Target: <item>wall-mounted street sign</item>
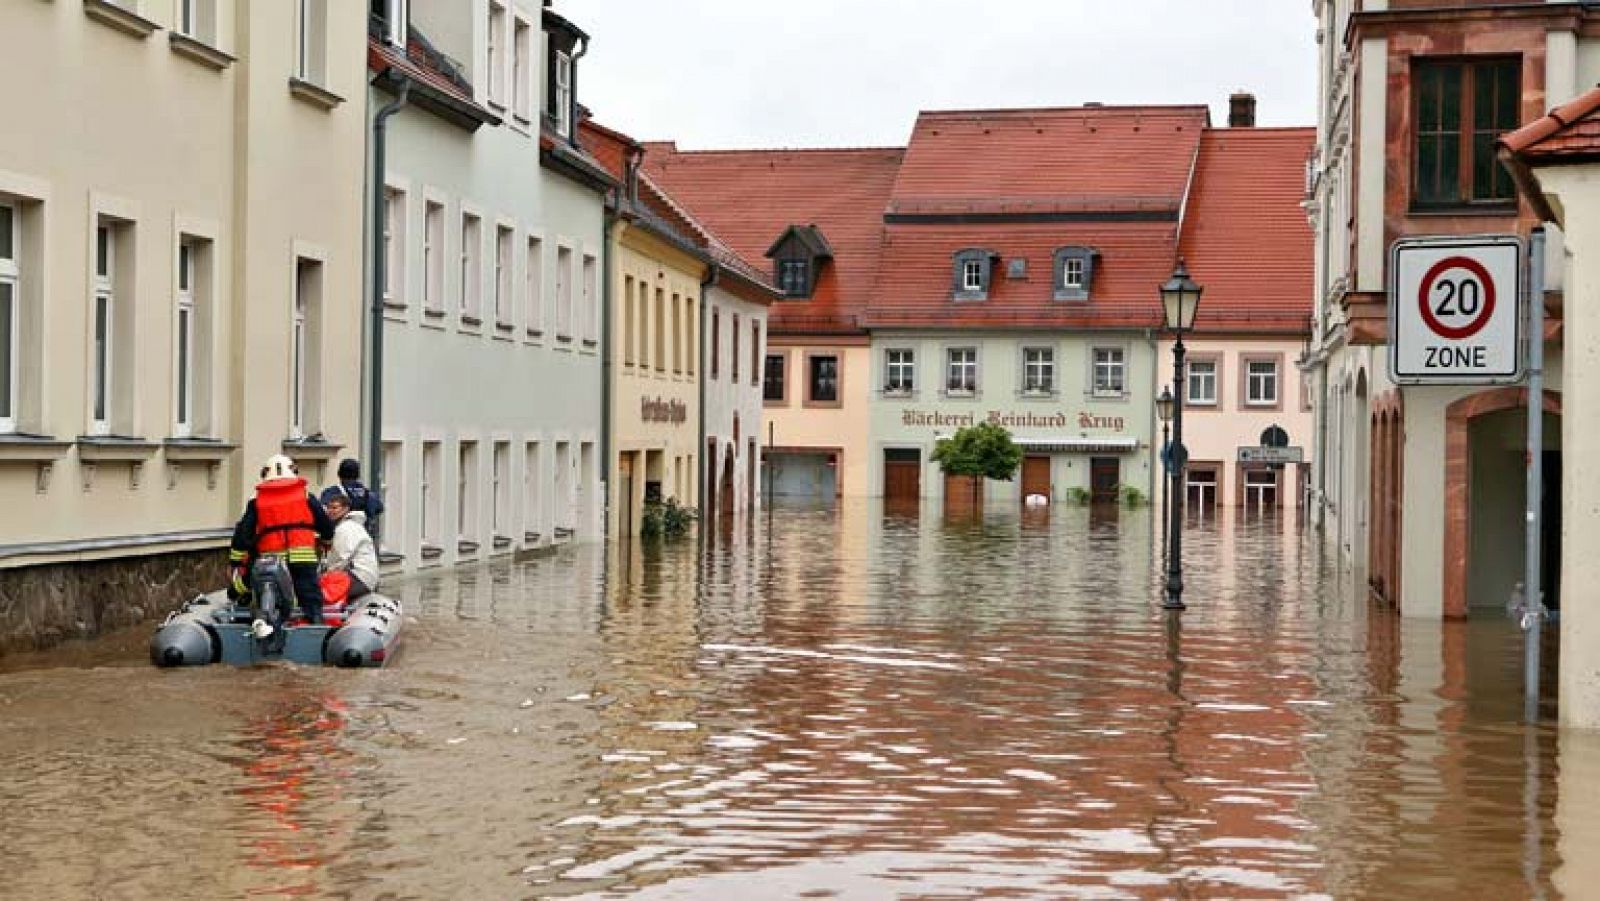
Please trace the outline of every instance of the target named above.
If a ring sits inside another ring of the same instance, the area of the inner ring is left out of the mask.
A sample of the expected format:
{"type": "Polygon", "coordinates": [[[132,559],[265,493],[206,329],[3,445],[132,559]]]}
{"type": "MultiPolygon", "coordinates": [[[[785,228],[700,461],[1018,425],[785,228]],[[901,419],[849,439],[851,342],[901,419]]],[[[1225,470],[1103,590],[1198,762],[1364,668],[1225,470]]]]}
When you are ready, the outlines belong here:
{"type": "Polygon", "coordinates": [[[1390,376],[1397,384],[1493,384],[1519,382],[1523,376],[1521,281],[1524,253],[1521,239],[1512,235],[1401,239],[1391,250],[1389,297],[1390,376]]]}
{"type": "Polygon", "coordinates": [[[1238,446],[1237,451],[1239,463],[1298,464],[1303,462],[1303,448],[1296,446],[1238,446]]]}

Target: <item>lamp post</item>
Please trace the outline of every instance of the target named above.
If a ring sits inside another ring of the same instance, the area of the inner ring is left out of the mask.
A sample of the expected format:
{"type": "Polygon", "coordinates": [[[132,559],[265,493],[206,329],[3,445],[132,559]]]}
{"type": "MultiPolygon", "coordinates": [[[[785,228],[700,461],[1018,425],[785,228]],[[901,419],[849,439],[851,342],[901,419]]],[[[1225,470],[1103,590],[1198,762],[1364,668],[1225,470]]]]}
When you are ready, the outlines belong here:
{"type": "MultiPolygon", "coordinates": [[[[1163,469],[1161,509],[1164,515],[1170,515],[1170,483],[1169,479],[1172,466],[1172,449],[1169,439],[1169,427],[1173,412],[1174,398],[1170,387],[1164,386],[1160,395],[1155,402],[1157,415],[1162,424],[1162,449],[1160,457],[1163,469]]],[[[1166,566],[1168,558],[1168,534],[1164,524],[1162,532],[1162,565],[1166,566]]]]}
{"type": "Polygon", "coordinates": [[[1187,452],[1183,445],[1182,416],[1182,402],[1185,372],[1183,335],[1192,329],[1203,288],[1191,279],[1181,257],[1172,275],[1160,288],[1165,327],[1174,337],[1174,363],[1172,393],[1172,446],[1170,452],[1170,477],[1169,536],[1166,593],[1163,603],[1164,610],[1179,611],[1185,609],[1182,599],[1183,588],[1181,542],[1183,494],[1182,480],[1187,461],[1187,452]]]}

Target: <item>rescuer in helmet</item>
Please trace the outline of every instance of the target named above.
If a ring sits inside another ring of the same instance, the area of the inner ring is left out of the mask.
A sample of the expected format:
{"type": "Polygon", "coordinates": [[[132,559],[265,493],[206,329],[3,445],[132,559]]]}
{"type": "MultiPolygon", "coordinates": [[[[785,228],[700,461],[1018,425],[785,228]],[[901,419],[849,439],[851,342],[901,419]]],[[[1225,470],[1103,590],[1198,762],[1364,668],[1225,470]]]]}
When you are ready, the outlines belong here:
{"type": "MultiPolygon", "coordinates": [[[[231,590],[241,597],[249,592],[246,579],[252,561],[271,556],[283,559],[291,576],[295,597],[308,621],[321,624],[324,599],[319,585],[317,541],[332,541],[334,525],[319,501],[308,492],[306,480],[300,476],[294,462],[284,455],[273,455],[262,468],[255,493],[235,527],[230,547],[231,590]]],[[[256,626],[258,638],[271,634],[272,628],[256,626]]]]}

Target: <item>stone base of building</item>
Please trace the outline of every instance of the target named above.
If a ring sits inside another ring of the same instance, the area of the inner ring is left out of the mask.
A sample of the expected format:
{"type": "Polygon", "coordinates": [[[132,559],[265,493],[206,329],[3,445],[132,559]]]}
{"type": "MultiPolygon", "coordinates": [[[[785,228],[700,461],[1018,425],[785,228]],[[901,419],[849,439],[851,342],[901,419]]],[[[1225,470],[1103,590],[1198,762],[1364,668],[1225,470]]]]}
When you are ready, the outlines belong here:
{"type": "Polygon", "coordinates": [[[227,551],[214,549],[81,562],[42,565],[0,570],[0,656],[24,651],[46,649],[69,639],[91,638],[106,632],[156,619],[195,595],[224,585],[227,578],[227,551]]]}

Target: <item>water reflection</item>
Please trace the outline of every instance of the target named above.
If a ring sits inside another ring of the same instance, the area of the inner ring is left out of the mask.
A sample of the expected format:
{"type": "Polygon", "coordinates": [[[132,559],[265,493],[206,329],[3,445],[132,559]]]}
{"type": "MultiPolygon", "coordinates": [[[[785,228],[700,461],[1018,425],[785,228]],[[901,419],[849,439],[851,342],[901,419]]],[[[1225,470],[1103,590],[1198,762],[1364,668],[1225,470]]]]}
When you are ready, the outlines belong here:
{"type": "Polygon", "coordinates": [[[30,816],[0,818],[0,871],[22,896],[207,897],[308,894],[353,897],[574,896],[603,898],[1216,896],[1495,897],[1576,894],[1595,881],[1580,850],[1600,834],[1600,746],[1519,726],[1518,634],[1499,620],[1442,625],[1371,615],[1356,583],[1329,568],[1292,522],[1276,518],[1192,524],[1184,539],[1188,610],[1180,619],[1160,611],[1159,524],[1148,509],[995,506],[951,516],[931,505],[901,511],[851,503],[823,509],[785,507],[679,546],[568,547],[553,555],[413,579],[398,589],[415,622],[388,670],[352,673],[289,668],[181,673],[151,671],[114,641],[92,667],[1,674],[0,805],[30,816]]]}

